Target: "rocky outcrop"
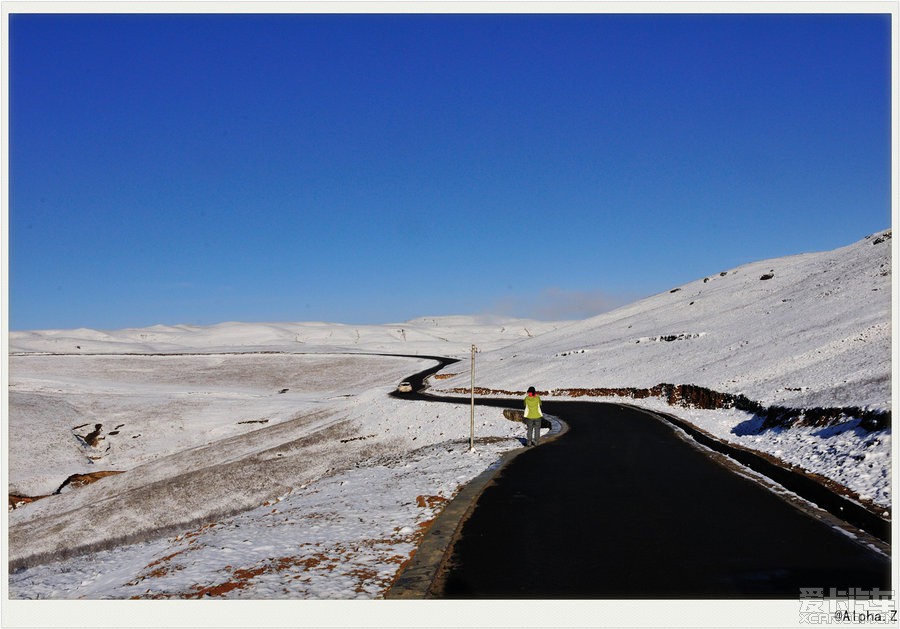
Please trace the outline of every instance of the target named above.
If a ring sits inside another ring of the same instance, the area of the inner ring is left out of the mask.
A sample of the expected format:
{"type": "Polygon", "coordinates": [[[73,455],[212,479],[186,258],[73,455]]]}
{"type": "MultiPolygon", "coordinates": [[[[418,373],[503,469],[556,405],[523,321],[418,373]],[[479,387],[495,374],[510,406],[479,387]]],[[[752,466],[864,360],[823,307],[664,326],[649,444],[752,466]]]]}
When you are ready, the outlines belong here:
{"type": "Polygon", "coordinates": [[[872,411],[855,407],[821,408],[795,409],[775,406],[767,408],[761,415],[765,418],[759,432],[776,427],[807,426],[826,427],[842,423],[854,419],[861,419],[860,428],[869,431],[874,431],[888,428],[891,424],[891,412],[872,411]]]}
{"type": "Polygon", "coordinates": [[[84,474],[71,474],[53,494],[60,494],[62,490],[68,486],[73,487],[81,487],[95,482],[108,476],[124,473],[121,471],[110,470],[106,471],[100,471],[84,474]]]}
{"type": "MultiPolygon", "coordinates": [[[[72,474],[54,491],[52,495],[60,494],[67,487],[78,488],[96,482],[105,477],[123,473],[122,471],[109,470],[107,471],[100,471],[84,474],[72,474]]],[[[26,496],[10,494],[9,499],[8,509],[13,510],[49,496],[26,496]]]]}
{"type": "Polygon", "coordinates": [[[8,499],[8,509],[13,510],[19,508],[48,496],[22,496],[13,494],[9,494],[8,499]]]}

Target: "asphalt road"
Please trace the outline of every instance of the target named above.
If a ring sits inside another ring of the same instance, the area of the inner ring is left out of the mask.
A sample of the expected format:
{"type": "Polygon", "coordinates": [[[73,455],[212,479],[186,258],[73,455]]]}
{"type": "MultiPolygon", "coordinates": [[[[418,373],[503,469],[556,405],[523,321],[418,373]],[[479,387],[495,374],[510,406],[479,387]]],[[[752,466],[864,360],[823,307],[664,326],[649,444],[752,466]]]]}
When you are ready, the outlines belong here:
{"type": "Polygon", "coordinates": [[[799,599],[801,588],[891,590],[889,559],[786,502],[773,492],[711,460],[707,454],[678,436],[670,426],[642,411],[617,405],[585,402],[545,402],[544,412],[561,417],[571,429],[556,440],[528,450],[511,461],[481,494],[449,554],[446,570],[439,576],[429,596],[440,598],[502,599],[518,598],[579,599],[799,599]]]}
{"type": "MultiPolygon", "coordinates": [[[[829,522],[827,516],[815,517],[758,483],[717,462],[658,417],[628,406],[585,401],[544,402],[544,412],[562,419],[570,429],[554,440],[526,450],[508,462],[475,500],[426,596],[435,599],[799,599],[802,588],[817,588],[826,594],[876,590],[882,593],[892,589],[890,559],[872,548],[864,534],[855,540],[829,522]]],[[[428,375],[442,368],[442,364],[409,378],[415,392],[398,396],[459,404],[460,398],[440,398],[418,393],[428,375]]],[[[478,404],[500,407],[519,407],[514,400],[476,398],[478,404]]]]}

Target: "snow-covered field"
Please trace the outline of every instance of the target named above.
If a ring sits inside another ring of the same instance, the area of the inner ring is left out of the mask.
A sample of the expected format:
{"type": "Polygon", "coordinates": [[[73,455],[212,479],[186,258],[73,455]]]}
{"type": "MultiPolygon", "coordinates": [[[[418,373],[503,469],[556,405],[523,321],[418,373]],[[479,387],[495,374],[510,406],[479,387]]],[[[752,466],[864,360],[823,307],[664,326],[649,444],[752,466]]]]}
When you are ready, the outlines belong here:
{"type": "MultiPolygon", "coordinates": [[[[408,560],[425,526],[462,484],[495,462],[498,453],[518,445],[519,426],[502,418],[498,412],[478,409],[476,450],[469,453],[470,407],[395,400],[386,395],[394,387],[376,385],[379,380],[406,366],[405,374],[424,366],[418,361],[365,357],[249,356],[249,365],[271,360],[306,364],[324,376],[321,364],[329,359],[357,361],[359,369],[378,373],[364,391],[336,404],[297,401],[306,411],[279,418],[282,396],[267,405],[273,426],[237,428],[225,412],[208,412],[203,424],[228,435],[200,445],[184,443],[181,449],[165,442],[165,434],[139,458],[152,461],[136,465],[127,472],[11,512],[11,560],[26,551],[56,553],[85,543],[102,550],[69,560],[43,565],[11,575],[11,595],[32,598],[153,598],[219,596],[234,598],[376,598],[383,594],[402,563],[408,560]],[[116,543],[127,537],[150,540],[127,544],[116,543]],[[153,533],[164,526],[170,532],[161,538],[153,533]]],[[[205,436],[210,432],[192,428],[188,417],[182,421],[182,432],[205,436]]],[[[139,430],[144,435],[154,428],[150,418],[139,430]]],[[[227,397],[211,406],[226,405],[227,397]]],[[[117,436],[131,437],[124,428],[117,436]]]]}
{"type": "Polygon", "coordinates": [[[474,340],[488,348],[553,329],[558,323],[451,317],[363,328],[314,324],[226,324],[204,328],[177,327],[113,332],[51,331],[10,334],[8,489],[13,496],[48,496],[10,511],[7,557],[17,569],[8,579],[11,599],[245,598],[368,599],[381,597],[433,518],[463,484],[497,462],[502,452],[519,446],[520,426],[505,419],[496,409],[476,409],[476,450],[469,452],[470,406],[403,401],[388,396],[402,378],[436,364],[429,359],[367,355],[388,348],[396,353],[464,355],[474,340]],[[88,485],[64,484],[67,478],[102,471],[121,471],[88,485]]]}
{"type": "MultiPolygon", "coordinates": [[[[522,426],[505,420],[497,409],[477,409],[475,452],[468,452],[469,408],[464,398],[455,406],[389,398],[399,379],[435,364],[424,358],[368,355],[364,352],[465,357],[471,344],[479,345],[476,386],[506,390],[652,386],[660,383],[693,384],[747,397],[766,406],[849,408],[886,412],[891,411],[891,239],[888,231],[839,250],[765,261],[721,272],[586,321],[554,323],[438,316],[390,326],[349,326],[325,324],[226,324],[208,327],[179,326],[104,332],[89,330],[14,332],[9,335],[8,489],[11,494],[35,497],[54,493],[73,474],[120,471],[85,486],[73,486],[7,513],[10,599],[189,598],[381,598],[429,522],[464,483],[495,463],[502,452],[519,447],[522,426]]],[[[852,415],[833,426],[760,428],[760,419],[737,409],[699,410],[648,398],[623,401],[666,410],[724,439],[763,451],[829,477],[888,511],[891,505],[891,429],[865,430],[852,415]]],[[[468,363],[448,366],[431,384],[437,391],[468,387],[468,363]]]]}

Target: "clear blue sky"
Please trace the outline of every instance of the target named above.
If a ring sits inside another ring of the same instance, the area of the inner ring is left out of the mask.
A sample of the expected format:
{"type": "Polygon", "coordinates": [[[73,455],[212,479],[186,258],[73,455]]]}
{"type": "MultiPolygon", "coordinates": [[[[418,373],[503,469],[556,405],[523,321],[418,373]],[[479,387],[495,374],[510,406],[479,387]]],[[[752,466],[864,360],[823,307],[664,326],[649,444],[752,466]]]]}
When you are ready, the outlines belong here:
{"type": "Polygon", "coordinates": [[[891,224],[890,15],[16,15],[9,30],[9,329],[100,328],[234,321],[397,322],[424,315],[495,313],[546,318],[577,318],[751,261],[847,245],[891,224]]]}

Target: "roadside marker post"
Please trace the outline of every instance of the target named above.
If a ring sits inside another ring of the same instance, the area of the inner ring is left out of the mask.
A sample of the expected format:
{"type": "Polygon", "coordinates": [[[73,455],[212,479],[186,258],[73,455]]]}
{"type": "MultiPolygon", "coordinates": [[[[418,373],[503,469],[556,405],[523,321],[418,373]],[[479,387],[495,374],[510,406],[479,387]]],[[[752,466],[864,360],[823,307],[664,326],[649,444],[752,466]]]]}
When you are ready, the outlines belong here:
{"type": "Polygon", "coordinates": [[[474,443],[475,410],[474,391],[474,376],[475,354],[477,350],[476,346],[472,343],[471,350],[471,369],[470,367],[471,383],[470,391],[471,397],[470,431],[470,445],[469,452],[475,452],[474,443]]]}

